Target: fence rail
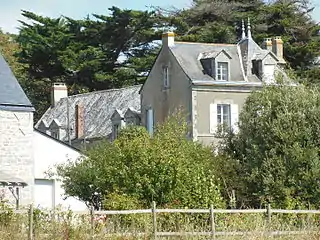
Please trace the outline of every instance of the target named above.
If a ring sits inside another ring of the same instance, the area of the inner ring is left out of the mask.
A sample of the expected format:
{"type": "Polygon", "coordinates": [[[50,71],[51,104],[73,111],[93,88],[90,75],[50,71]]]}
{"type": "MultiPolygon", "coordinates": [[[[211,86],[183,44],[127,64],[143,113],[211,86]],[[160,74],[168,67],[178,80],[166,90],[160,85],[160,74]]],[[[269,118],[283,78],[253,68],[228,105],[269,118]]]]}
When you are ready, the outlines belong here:
{"type": "MultiPolygon", "coordinates": [[[[211,239],[215,239],[218,236],[240,236],[254,234],[273,236],[280,235],[303,235],[312,233],[316,233],[313,231],[239,231],[216,231],[216,220],[215,214],[266,214],[266,220],[268,224],[270,224],[272,214],[300,214],[315,215],[320,214],[320,210],[296,210],[272,209],[270,205],[265,209],[214,209],[212,205],[209,209],[157,209],[154,201],[151,209],[123,210],[93,211],[95,210],[85,211],[75,211],[72,213],[79,215],[91,215],[91,228],[92,230],[90,234],[92,239],[95,237],[94,229],[95,225],[94,216],[122,215],[141,214],[149,214],[152,218],[152,231],[153,239],[157,239],[161,237],[186,236],[211,236],[211,239]],[[175,213],[198,214],[209,214],[210,220],[210,232],[159,232],[157,226],[157,215],[162,213],[175,213]]],[[[28,240],[34,240],[33,231],[33,207],[31,204],[29,209],[19,210],[13,210],[14,213],[19,214],[28,214],[28,240]]],[[[118,233],[106,234],[109,236],[139,236],[148,235],[148,233],[132,233],[129,232],[125,233],[118,233]]],[[[8,211],[5,210],[0,210],[0,214],[8,211]]]]}

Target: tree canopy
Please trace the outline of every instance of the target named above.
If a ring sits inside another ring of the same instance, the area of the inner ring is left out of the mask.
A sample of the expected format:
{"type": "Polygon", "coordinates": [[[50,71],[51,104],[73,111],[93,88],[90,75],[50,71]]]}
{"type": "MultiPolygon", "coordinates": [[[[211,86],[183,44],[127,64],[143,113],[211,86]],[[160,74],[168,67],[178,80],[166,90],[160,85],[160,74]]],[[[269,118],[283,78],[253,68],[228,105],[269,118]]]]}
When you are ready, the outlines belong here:
{"type": "MultiPolygon", "coordinates": [[[[67,195],[77,197],[89,204],[98,205],[95,201],[95,193],[99,193],[103,199],[108,199],[106,207],[110,207],[112,199],[134,199],[143,207],[150,207],[152,201],[156,201],[159,206],[184,207],[196,208],[201,207],[209,207],[211,203],[216,207],[223,207],[223,202],[217,177],[215,175],[214,158],[211,149],[189,140],[185,137],[187,133],[187,125],[183,123],[176,117],[172,117],[165,123],[158,127],[152,138],[144,128],[133,127],[122,130],[117,140],[112,143],[102,143],[90,150],[87,154],[87,158],[81,159],[74,163],[72,162],[58,166],[58,173],[62,179],[63,186],[67,195]]],[[[131,207],[132,200],[127,207],[131,207]]]]}
{"type": "Polygon", "coordinates": [[[230,135],[225,143],[225,150],[231,158],[227,167],[232,166],[235,172],[227,180],[237,192],[239,202],[247,206],[258,207],[264,203],[270,202],[277,207],[290,208],[308,207],[312,206],[319,207],[320,190],[319,186],[320,176],[320,160],[319,156],[320,148],[319,136],[320,132],[320,95],[318,89],[302,86],[266,86],[262,91],[251,94],[248,98],[240,116],[239,133],[230,135]]]}

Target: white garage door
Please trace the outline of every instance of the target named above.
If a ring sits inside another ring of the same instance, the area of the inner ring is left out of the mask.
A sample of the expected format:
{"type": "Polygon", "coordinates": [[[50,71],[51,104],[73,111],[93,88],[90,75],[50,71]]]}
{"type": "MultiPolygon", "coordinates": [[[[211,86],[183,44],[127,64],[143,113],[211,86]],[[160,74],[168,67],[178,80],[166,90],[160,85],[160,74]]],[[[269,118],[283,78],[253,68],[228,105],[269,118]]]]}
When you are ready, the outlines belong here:
{"type": "Polygon", "coordinates": [[[35,179],[35,199],[34,197],[35,203],[35,207],[46,208],[52,209],[53,208],[55,204],[54,203],[54,180],[40,179],[35,179]]]}

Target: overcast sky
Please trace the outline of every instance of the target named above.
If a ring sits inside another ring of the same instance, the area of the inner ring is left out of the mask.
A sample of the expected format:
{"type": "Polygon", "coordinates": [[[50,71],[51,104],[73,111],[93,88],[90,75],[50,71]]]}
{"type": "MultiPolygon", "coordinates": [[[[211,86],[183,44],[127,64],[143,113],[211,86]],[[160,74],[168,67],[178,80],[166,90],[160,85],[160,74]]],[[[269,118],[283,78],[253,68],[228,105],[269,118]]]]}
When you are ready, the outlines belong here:
{"type": "MultiPolygon", "coordinates": [[[[0,17],[0,28],[5,32],[17,33],[17,27],[19,26],[18,19],[23,20],[21,16],[21,9],[30,11],[47,16],[55,17],[63,15],[78,19],[84,18],[88,14],[93,13],[102,14],[106,14],[108,8],[114,5],[121,8],[136,9],[145,9],[149,6],[153,5],[156,6],[169,7],[173,5],[176,7],[181,8],[190,7],[192,0],[115,0],[1,0],[0,17]]],[[[316,7],[313,17],[320,22],[320,0],[314,0],[314,4],[316,7]]]]}

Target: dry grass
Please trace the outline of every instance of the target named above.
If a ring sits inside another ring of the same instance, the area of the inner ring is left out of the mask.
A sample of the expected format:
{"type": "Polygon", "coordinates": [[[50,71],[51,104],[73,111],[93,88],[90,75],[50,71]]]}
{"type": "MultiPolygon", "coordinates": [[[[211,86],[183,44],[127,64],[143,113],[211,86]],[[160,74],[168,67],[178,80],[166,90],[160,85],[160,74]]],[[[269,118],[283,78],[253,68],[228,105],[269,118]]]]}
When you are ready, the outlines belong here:
{"type": "MultiPolygon", "coordinates": [[[[34,240],[83,240],[92,239],[91,236],[94,232],[95,238],[100,240],[109,239],[125,240],[142,239],[152,239],[152,219],[150,215],[136,215],[101,217],[96,217],[93,230],[91,223],[91,219],[89,215],[76,215],[70,212],[43,213],[45,212],[35,211],[34,216],[34,240]],[[132,236],[115,236],[121,233],[123,234],[132,233],[132,236]]],[[[266,221],[266,217],[262,214],[216,214],[215,219],[215,225],[217,233],[216,239],[231,240],[255,240],[276,239],[287,240],[296,239],[307,240],[320,239],[320,231],[319,217],[315,216],[297,215],[274,215],[270,224],[266,221]],[[271,236],[277,231],[295,231],[300,233],[299,235],[271,236]],[[220,232],[241,232],[246,234],[242,236],[220,236],[220,232]]],[[[199,214],[172,214],[165,213],[157,215],[157,232],[177,232],[181,233],[200,232],[210,232],[210,220],[208,216],[199,214]]],[[[0,214],[0,240],[13,240],[28,239],[28,225],[29,227],[28,215],[24,214],[13,214],[9,212],[0,214]]],[[[158,237],[158,239],[209,239],[211,236],[197,236],[185,235],[187,236],[163,237],[158,237]]]]}

